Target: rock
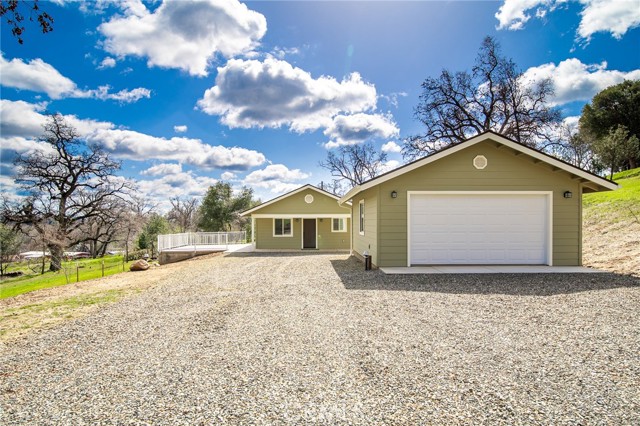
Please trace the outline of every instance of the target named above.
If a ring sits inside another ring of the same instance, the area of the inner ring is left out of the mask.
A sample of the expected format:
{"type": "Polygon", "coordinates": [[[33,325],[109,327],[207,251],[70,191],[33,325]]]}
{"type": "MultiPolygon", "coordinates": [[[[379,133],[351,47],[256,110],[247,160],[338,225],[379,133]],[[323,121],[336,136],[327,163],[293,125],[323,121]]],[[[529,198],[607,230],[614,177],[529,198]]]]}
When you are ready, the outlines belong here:
{"type": "Polygon", "coordinates": [[[130,265],[130,270],[133,271],[143,271],[149,269],[150,266],[148,262],[142,259],[140,259],[130,265]]]}

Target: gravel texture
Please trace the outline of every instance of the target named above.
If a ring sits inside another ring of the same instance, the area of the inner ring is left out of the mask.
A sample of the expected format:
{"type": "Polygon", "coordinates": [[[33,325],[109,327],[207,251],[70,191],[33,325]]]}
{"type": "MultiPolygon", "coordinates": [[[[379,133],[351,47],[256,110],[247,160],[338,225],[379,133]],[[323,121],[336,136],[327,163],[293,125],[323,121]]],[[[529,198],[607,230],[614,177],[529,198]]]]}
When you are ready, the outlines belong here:
{"type": "Polygon", "coordinates": [[[640,424],[640,279],[612,274],[514,275],[385,275],[379,271],[364,272],[361,263],[345,255],[254,254],[206,258],[161,278],[154,288],[76,319],[0,347],[0,424],[326,424],[573,424],[640,424]]]}

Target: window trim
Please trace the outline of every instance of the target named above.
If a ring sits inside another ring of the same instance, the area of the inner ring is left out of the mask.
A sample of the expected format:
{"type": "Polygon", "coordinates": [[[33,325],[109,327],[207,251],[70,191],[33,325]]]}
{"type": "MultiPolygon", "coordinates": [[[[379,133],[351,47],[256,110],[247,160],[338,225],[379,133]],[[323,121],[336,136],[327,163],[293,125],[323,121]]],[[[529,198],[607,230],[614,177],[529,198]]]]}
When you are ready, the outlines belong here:
{"type": "Polygon", "coordinates": [[[364,199],[363,199],[358,202],[359,208],[359,212],[358,210],[359,218],[359,235],[365,235],[365,203],[364,199]]]}
{"type": "Polygon", "coordinates": [[[347,232],[347,219],[345,218],[331,218],[331,232],[339,233],[343,233],[347,232]],[[342,226],[337,229],[334,228],[334,222],[335,220],[339,220],[342,225],[342,226]]]}
{"type": "Polygon", "coordinates": [[[281,217],[283,218],[273,218],[272,225],[273,236],[274,238],[293,237],[293,219],[291,218],[281,217]],[[283,221],[282,226],[282,228],[283,234],[280,235],[276,234],[276,221],[279,220],[283,221]],[[284,221],[286,221],[287,219],[290,223],[290,233],[285,235],[284,230],[284,221]]]}

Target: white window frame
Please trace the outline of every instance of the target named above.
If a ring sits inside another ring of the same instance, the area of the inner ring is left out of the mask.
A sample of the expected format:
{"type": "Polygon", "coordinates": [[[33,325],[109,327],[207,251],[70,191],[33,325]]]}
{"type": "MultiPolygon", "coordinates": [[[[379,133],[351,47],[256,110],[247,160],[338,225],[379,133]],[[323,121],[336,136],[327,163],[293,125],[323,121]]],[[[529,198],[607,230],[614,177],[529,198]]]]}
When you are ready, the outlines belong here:
{"type": "Polygon", "coordinates": [[[360,200],[359,203],[359,208],[358,212],[359,216],[359,235],[365,235],[365,204],[364,200],[360,200]]]}
{"type": "Polygon", "coordinates": [[[273,218],[273,228],[272,226],[273,233],[273,237],[279,238],[284,237],[293,237],[293,219],[291,218],[273,218]],[[282,228],[283,234],[279,235],[276,234],[276,221],[279,220],[283,221],[282,226],[282,228]],[[290,233],[286,234],[284,233],[285,227],[283,222],[287,220],[291,221],[290,222],[290,233]]]}
{"type": "Polygon", "coordinates": [[[342,233],[347,232],[346,218],[332,218],[331,221],[331,231],[334,232],[342,233]],[[340,225],[338,229],[335,229],[334,224],[336,219],[340,225]]]}

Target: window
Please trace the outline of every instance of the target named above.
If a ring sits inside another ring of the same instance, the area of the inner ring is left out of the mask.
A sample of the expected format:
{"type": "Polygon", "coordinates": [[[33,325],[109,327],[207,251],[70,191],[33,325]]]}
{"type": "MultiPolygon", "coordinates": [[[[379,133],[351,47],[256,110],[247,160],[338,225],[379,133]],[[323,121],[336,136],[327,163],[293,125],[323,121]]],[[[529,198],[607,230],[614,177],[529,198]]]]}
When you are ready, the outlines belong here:
{"type": "Polygon", "coordinates": [[[332,221],[332,232],[346,232],[346,224],[345,226],[346,219],[342,218],[333,218],[332,221]]]}
{"type": "Polygon", "coordinates": [[[359,205],[359,233],[364,236],[365,228],[365,215],[364,200],[360,200],[359,205]]]}
{"type": "Polygon", "coordinates": [[[292,219],[276,218],[274,221],[274,237],[292,237],[292,219]]]}

